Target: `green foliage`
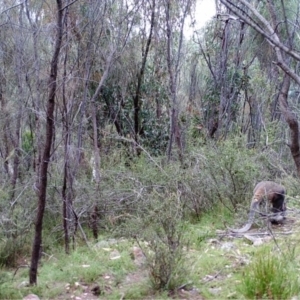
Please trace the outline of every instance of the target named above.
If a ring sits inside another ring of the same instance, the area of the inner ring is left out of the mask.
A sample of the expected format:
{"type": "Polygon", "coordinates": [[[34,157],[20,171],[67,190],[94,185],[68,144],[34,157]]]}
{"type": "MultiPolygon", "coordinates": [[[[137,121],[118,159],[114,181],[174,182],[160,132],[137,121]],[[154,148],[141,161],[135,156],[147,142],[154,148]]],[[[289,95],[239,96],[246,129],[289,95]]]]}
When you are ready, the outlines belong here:
{"type": "Polygon", "coordinates": [[[28,243],[28,239],[27,239],[20,237],[16,238],[11,237],[7,238],[2,238],[0,241],[0,267],[16,267],[18,259],[19,259],[25,256],[29,253],[30,249],[30,244],[28,243]]]}
{"type": "Polygon", "coordinates": [[[201,152],[198,151],[193,154],[194,167],[198,177],[198,185],[201,184],[201,190],[198,186],[200,196],[194,206],[199,206],[195,211],[201,211],[203,206],[212,209],[218,202],[229,208],[237,209],[239,204],[244,204],[251,196],[254,183],[262,176],[262,169],[256,160],[256,153],[253,151],[241,146],[241,139],[237,138],[214,144],[210,144],[201,148],[201,152]]]}
{"type": "Polygon", "coordinates": [[[167,116],[161,117],[158,121],[155,117],[150,111],[143,111],[141,115],[143,119],[142,130],[141,141],[143,146],[149,151],[151,155],[155,156],[162,155],[165,153],[167,147],[169,136],[169,119],[167,116]]]}
{"type": "Polygon", "coordinates": [[[6,210],[7,208],[7,204],[9,197],[9,192],[8,188],[6,191],[4,188],[1,188],[0,191],[0,211],[2,212],[6,210]]]}
{"type": "Polygon", "coordinates": [[[275,252],[268,248],[264,248],[261,252],[260,251],[250,264],[244,271],[240,288],[242,294],[249,299],[288,299],[300,293],[299,282],[296,269],[291,267],[291,261],[280,254],[275,252]]]}
{"type": "Polygon", "coordinates": [[[85,247],[79,247],[69,255],[65,255],[62,251],[52,249],[51,255],[43,256],[39,267],[38,286],[23,286],[17,289],[13,292],[12,286],[18,286],[22,282],[27,282],[28,278],[28,269],[19,269],[12,280],[8,275],[5,280],[0,280],[0,295],[8,295],[0,299],[20,299],[24,296],[31,293],[37,294],[41,298],[49,299],[68,298],[71,293],[76,296],[82,295],[87,287],[96,284],[100,287],[101,294],[105,300],[109,298],[105,291],[110,292],[110,288],[115,288],[120,282],[124,280],[125,275],[133,271],[135,267],[129,255],[130,243],[114,241],[116,242],[106,247],[91,244],[91,248],[85,247]],[[118,259],[111,259],[110,255],[114,250],[121,254],[118,259]]]}
{"type": "Polygon", "coordinates": [[[15,267],[17,264],[17,260],[27,255],[30,250],[31,246],[30,240],[31,236],[29,233],[29,227],[31,223],[30,202],[28,201],[26,209],[20,205],[15,205],[14,209],[10,209],[8,205],[3,205],[3,209],[1,210],[0,227],[0,266],[11,267],[15,267]]]}
{"type": "Polygon", "coordinates": [[[101,220],[101,226],[108,227],[112,222],[114,226],[122,223],[126,219],[134,218],[141,207],[146,206],[153,201],[153,193],[166,198],[171,194],[178,194],[183,207],[184,217],[199,220],[205,213],[214,210],[221,203],[227,212],[220,214],[223,219],[229,211],[237,210],[241,207],[248,207],[254,186],[258,181],[267,179],[275,180],[265,169],[266,160],[261,159],[266,154],[244,147],[242,138],[236,138],[218,143],[208,143],[200,148],[191,148],[191,155],[184,163],[184,167],[174,162],[165,165],[163,159],[157,158],[150,158],[143,153],[140,157],[130,161],[130,167],[126,167],[124,161],[120,160],[118,164],[113,161],[114,166],[111,170],[105,161],[106,170],[103,174],[100,195],[91,189],[85,189],[84,199],[97,197],[99,209],[102,213],[101,220]],[[111,186],[115,187],[111,191],[111,186]]]}
{"type": "MultiPolygon", "coordinates": [[[[16,267],[18,259],[21,259],[29,253],[31,248],[31,239],[30,228],[33,222],[35,202],[35,197],[32,196],[32,191],[23,187],[20,194],[10,202],[8,201],[9,197],[4,191],[0,191],[0,209],[1,213],[0,220],[0,266],[11,267],[16,267]]],[[[16,189],[18,192],[18,184],[16,189]]]]}
{"type": "Polygon", "coordinates": [[[0,299],[22,299],[22,294],[19,290],[19,289],[14,288],[11,284],[12,280],[12,275],[7,272],[3,271],[0,270],[0,299]]]}
{"type": "MultiPolygon", "coordinates": [[[[145,69],[145,74],[140,88],[138,108],[139,113],[138,117],[139,121],[139,143],[153,155],[162,155],[165,151],[167,146],[169,135],[169,118],[165,106],[168,99],[167,88],[157,77],[156,67],[154,63],[149,62],[145,69]]],[[[110,132],[116,132],[123,137],[134,136],[134,126],[133,122],[135,109],[134,104],[134,99],[136,94],[137,84],[136,72],[133,77],[129,77],[126,86],[120,86],[120,70],[114,70],[106,85],[101,89],[101,96],[98,100],[101,105],[101,109],[97,113],[97,120],[99,131],[99,142],[103,145],[103,139],[107,131],[106,129],[108,124],[114,127],[110,132]],[[124,90],[126,90],[126,95],[124,98],[124,90]]],[[[131,148],[131,143],[123,144],[127,147],[129,152],[131,148]]],[[[93,92],[96,87],[94,83],[91,83],[91,89],[93,92]]],[[[89,128],[93,128],[91,122],[89,128]]]]}
{"type": "MultiPolygon", "coordinates": [[[[143,299],[147,299],[149,296],[149,285],[146,283],[141,283],[143,284],[133,285],[127,290],[125,295],[125,299],[130,299],[134,300],[134,299],[138,300],[143,299]]],[[[116,291],[116,293],[111,296],[108,296],[107,300],[108,299],[120,299],[120,293],[116,291]]],[[[159,294],[159,299],[165,299],[161,297],[163,295],[161,294],[159,294]]],[[[154,299],[152,296],[151,299],[154,299]]]]}
{"type": "Polygon", "coordinates": [[[288,175],[284,177],[283,176],[281,184],[282,183],[286,188],[288,197],[289,198],[288,201],[292,203],[292,206],[297,207],[299,207],[299,201],[295,199],[299,198],[299,178],[295,177],[291,175],[288,175]]]}
{"type": "Polygon", "coordinates": [[[22,134],[22,149],[27,155],[32,153],[33,152],[34,138],[31,131],[27,130],[25,130],[22,134]]]}

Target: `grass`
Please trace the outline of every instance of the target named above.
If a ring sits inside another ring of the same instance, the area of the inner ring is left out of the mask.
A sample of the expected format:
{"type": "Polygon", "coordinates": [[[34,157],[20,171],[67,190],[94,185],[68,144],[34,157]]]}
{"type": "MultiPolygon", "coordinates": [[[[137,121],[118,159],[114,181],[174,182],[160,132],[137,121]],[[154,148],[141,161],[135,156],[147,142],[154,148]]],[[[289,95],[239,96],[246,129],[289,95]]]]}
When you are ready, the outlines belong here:
{"type": "Polygon", "coordinates": [[[12,272],[2,271],[1,278],[6,274],[6,280],[1,279],[0,294],[0,299],[20,299],[20,297],[30,293],[35,293],[44,299],[54,299],[60,295],[66,293],[66,288],[68,285],[72,289],[78,287],[78,293],[81,293],[80,286],[87,285],[98,284],[100,287],[105,285],[109,278],[109,284],[115,286],[124,279],[127,273],[134,271],[135,267],[129,254],[130,244],[124,245],[124,241],[119,244],[113,245],[113,248],[101,248],[93,247],[89,250],[86,246],[79,247],[76,251],[72,252],[69,256],[58,252],[54,253],[49,257],[44,257],[39,268],[38,281],[38,285],[33,287],[23,287],[16,290],[21,283],[28,281],[28,269],[19,269],[15,277],[12,276],[12,272]],[[120,258],[112,260],[110,256],[113,250],[120,254],[120,258]]]}
{"type": "MultiPolygon", "coordinates": [[[[216,236],[216,229],[223,229],[224,218],[229,221],[227,217],[221,217],[221,213],[218,209],[213,213],[205,215],[200,222],[187,224],[185,231],[188,239],[192,241],[189,248],[184,251],[184,260],[189,266],[189,273],[185,283],[205,299],[253,299],[257,298],[274,299],[290,299],[294,296],[300,296],[299,282],[300,248],[297,234],[289,236],[280,236],[277,241],[280,251],[273,240],[258,247],[254,246],[243,238],[233,239],[225,237],[221,239],[216,236]]],[[[28,281],[28,268],[21,268],[14,274],[16,269],[0,269],[0,299],[19,299],[33,292],[43,299],[64,299],[81,295],[89,287],[96,284],[100,287],[102,299],[118,299],[122,298],[131,299],[172,299],[167,291],[154,292],[146,270],[135,265],[131,257],[133,242],[121,239],[111,243],[90,244],[89,248],[84,245],[79,247],[69,255],[64,254],[62,248],[54,250],[42,259],[38,276],[38,286],[28,287],[21,284],[28,281]]],[[[110,237],[103,237],[105,241],[110,237]]]]}
{"type": "Polygon", "coordinates": [[[249,299],[289,299],[296,295],[300,292],[298,273],[297,271],[287,258],[285,257],[278,251],[264,247],[256,255],[251,263],[245,268],[239,289],[244,296],[249,299]]]}

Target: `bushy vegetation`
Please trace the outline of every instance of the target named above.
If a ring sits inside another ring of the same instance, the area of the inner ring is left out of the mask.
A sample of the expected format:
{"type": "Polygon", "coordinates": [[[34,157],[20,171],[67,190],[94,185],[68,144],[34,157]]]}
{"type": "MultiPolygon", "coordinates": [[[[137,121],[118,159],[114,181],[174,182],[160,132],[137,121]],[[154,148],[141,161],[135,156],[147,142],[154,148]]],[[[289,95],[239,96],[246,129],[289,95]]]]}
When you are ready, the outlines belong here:
{"type": "Polygon", "coordinates": [[[151,284],[154,290],[172,290],[184,283],[187,279],[187,266],[184,257],[188,249],[189,242],[186,235],[186,228],[184,218],[184,204],[181,200],[180,193],[159,193],[154,191],[149,195],[151,200],[138,207],[137,215],[122,225],[122,234],[130,238],[134,239],[142,250],[146,260],[145,264],[149,272],[151,284]]]}
{"type": "MultiPolygon", "coordinates": [[[[152,157],[143,152],[138,158],[124,159],[124,155],[115,152],[102,163],[101,190],[96,186],[91,177],[86,177],[83,172],[80,180],[74,181],[74,194],[73,205],[78,218],[78,227],[74,234],[71,245],[80,250],[71,251],[71,258],[51,258],[58,256],[56,248],[62,249],[64,241],[62,223],[60,212],[62,204],[60,192],[61,187],[57,184],[55,178],[59,176],[59,164],[53,164],[48,193],[49,198],[44,219],[44,236],[41,272],[41,282],[61,281],[74,287],[76,280],[89,284],[95,283],[106,286],[102,280],[108,269],[116,285],[125,278],[126,274],[136,270],[130,259],[131,246],[135,245],[140,248],[146,258],[143,266],[147,271],[149,282],[130,288],[127,292],[131,297],[142,298],[153,291],[159,291],[159,296],[168,291],[177,292],[177,288],[191,283],[195,284],[197,275],[205,277],[211,268],[216,271],[229,263],[226,257],[218,258],[224,254],[219,251],[205,255],[201,254],[208,240],[215,238],[216,229],[224,229],[224,222],[232,222],[236,212],[246,215],[253,187],[257,181],[264,179],[274,179],[273,174],[281,175],[281,182],[285,184],[290,192],[291,203],[297,203],[297,180],[287,175],[278,157],[275,161],[273,151],[260,152],[243,147],[241,138],[234,138],[221,142],[211,143],[192,148],[182,163],[177,162],[167,163],[162,157],[152,157]],[[125,239],[126,242],[103,248],[108,250],[94,252],[92,233],[90,226],[90,213],[95,204],[98,209],[98,240],[105,239],[114,236],[116,240],[125,239]],[[105,261],[109,252],[116,248],[122,255],[122,259],[100,265],[94,268],[80,266],[91,265],[91,261],[105,261]],[[54,266],[62,271],[57,275],[53,270],[54,266]],[[199,268],[190,272],[190,264],[199,268]],[[73,261],[69,267],[64,266],[73,261]]],[[[30,220],[34,220],[34,213],[29,210],[35,204],[35,196],[31,190],[25,190],[19,197],[12,211],[7,209],[2,211],[0,254],[1,267],[18,267],[22,264],[22,269],[18,269],[16,279],[25,281],[28,273],[26,267],[29,257],[31,242],[30,220]]],[[[279,282],[273,270],[284,267],[286,261],[274,259],[270,254],[264,262],[253,260],[252,267],[237,270],[235,276],[239,277],[239,272],[244,272],[243,288],[235,292],[246,297],[253,297],[246,291],[256,289],[259,297],[292,295],[281,289],[275,290],[286,281],[279,282]],[[264,290],[268,282],[274,282],[274,290],[264,290]],[[259,280],[260,275],[266,278],[265,284],[259,280]],[[265,268],[261,270],[253,271],[258,267],[265,268]]],[[[20,293],[10,286],[11,273],[9,279],[1,283],[2,297],[17,298],[30,291],[44,295],[43,284],[34,289],[21,289],[20,293]]],[[[65,292],[63,285],[53,289],[53,297],[65,292]]],[[[281,273],[288,279],[290,270],[287,266],[281,273]]],[[[107,290],[104,295],[114,298],[107,290]]],[[[297,294],[298,290],[293,288],[292,293],[297,294]]],[[[8,198],[3,197],[2,206],[8,198]]],[[[206,290],[205,295],[211,295],[206,290]]],[[[77,292],[83,291],[82,287],[77,292]]]]}
{"type": "MultiPolygon", "coordinates": [[[[299,154],[299,88],[300,78],[293,68],[299,64],[299,41],[294,33],[298,21],[299,1],[273,1],[248,9],[253,4],[243,1],[223,1],[219,8],[231,11],[231,16],[221,13],[201,29],[196,21],[199,1],[126,1],[22,1],[15,5],[2,0],[0,58],[1,62],[0,85],[0,298],[20,298],[29,291],[50,298],[79,295],[91,284],[98,284],[102,298],[113,299],[179,296],[189,288],[206,298],[264,297],[268,298],[292,297],[300,293],[296,288],[299,249],[294,251],[295,266],[290,265],[281,242],[286,240],[270,234],[283,255],[261,254],[242,239],[227,239],[226,223],[244,222],[255,183],[262,180],[274,180],[284,185],[288,192],[288,213],[299,206],[299,183],[300,165],[296,158],[299,154]],[[126,290],[123,286],[135,272],[141,272],[148,280],[126,290]],[[38,286],[27,287],[26,280],[34,236],[35,242],[29,283],[35,284],[38,269],[39,282],[38,286]],[[130,259],[133,246],[143,252],[144,264],[138,266],[130,259]],[[294,274],[295,282],[291,279],[290,294],[286,288],[290,274],[294,274]],[[185,31],[189,26],[194,36],[187,36],[185,31]],[[282,269],[282,278],[277,277],[276,269],[282,269]],[[241,280],[243,274],[241,290],[235,288],[241,280]]],[[[297,223],[296,217],[289,222],[297,223]]]]}

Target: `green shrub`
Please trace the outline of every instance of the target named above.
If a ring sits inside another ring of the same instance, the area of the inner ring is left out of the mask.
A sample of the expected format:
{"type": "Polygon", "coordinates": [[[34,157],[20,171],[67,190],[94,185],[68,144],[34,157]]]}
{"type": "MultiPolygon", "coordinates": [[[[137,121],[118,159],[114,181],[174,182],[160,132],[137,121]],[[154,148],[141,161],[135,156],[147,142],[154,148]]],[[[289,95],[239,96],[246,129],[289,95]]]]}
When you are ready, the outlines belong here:
{"type": "Polygon", "coordinates": [[[127,222],[122,228],[122,234],[134,238],[142,250],[146,258],[146,266],[149,272],[150,280],[154,290],[173,290],[184,282],[186,282],[187,272],[187,267],[184,262],[184,254],[188,246],[188,242],[185,237],[183,215],[183,206],[177,194],[173,193],[165,194],[159,194],[154,191],[151,195],[151,200],[140,206],[137,217],[127,222]]]}
{"type": "MultiPolygon", "coordinates": [[[[17,289],[11,285],[11,279],[6,282],[7,283],[1,283],[0,281],[0,299],[21,299],[23,298],[21,293],[19,289],[17,289]]],[[[4,274],[0,273],[0,277],[4,276],[2,275],[4,274]]]]}
{"type": "Polygon", "coordinates": [[[236,211],[239,205],[247,203],[248,206],[254,184],[260,177],[265,178],[261,172],[262,167],[256,162],[257,158],[257,154],[254,150],[248,149],[242,145],[239,138],[228,140],[213,144],[209,144],[194,152],[191,162],[194,161],[193,166],[193,177],[198,179],[198,185],[194,178],[193,190],[198,192],[199,195],[194,204],[198,211],[202,211],[206,208],[213,209],[217,203],[221,203],[228,208],[232,210],[232,208],[236,211]]]}
{"type": "Polygon", "coordinates": [[[30,245],[27,238],[19,236],[18,238],[11,238],[13,237],[6,238],[2,238],[2,240],[0,240],[0,267],[16,267],[17,265],[18,259],[22,258],[27,256],[30,251],[30,245]]]}

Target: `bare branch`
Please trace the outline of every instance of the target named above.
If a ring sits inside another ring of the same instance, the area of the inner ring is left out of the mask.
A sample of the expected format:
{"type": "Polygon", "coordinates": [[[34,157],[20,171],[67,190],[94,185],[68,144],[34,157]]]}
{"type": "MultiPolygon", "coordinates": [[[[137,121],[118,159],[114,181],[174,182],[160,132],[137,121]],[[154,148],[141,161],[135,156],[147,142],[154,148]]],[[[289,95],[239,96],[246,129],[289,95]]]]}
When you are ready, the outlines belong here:
{"type": "Polygon", "coordinates": [[[244,0],[239,0],[239,2],[246,6],[258,20],[265,28],[265,30],[258,26],[257,23],[252,20],[248,13],[239,8],[233,4],[232,0],[220,0],[224,5],[247,24],[264,36],[267,40],[284,52],[292,57],[298,61],[300,61],[300,54],[289,48],[284,45],[280,40],[278,36],[268,21],[254,8],[251,4],[244,0]]]}
{"type": "Polygon", "coordinates": [[[231,0],[220,0],[223,4],[247,24],[258,32],[263,35],[272,46],[276,54],[277,60],[277,65],[288,75],[300,85],[300,78],[285,62],[282,56],[281,50],[298,61],[300,61],[300,54],[299,54],[285,46],[280,40],[277,34],[274,30],[271,25],[254,7],[244,0],[239,0],[239,2],[245,5],[260,22],[264,26],[265,30],[258,25],[251,17],[248,13],[243,10],[235,5],[231,0]]]}
{"type": "Polygon", "coordinates": [[[72,3],[67,4],[61,9],[62,11],[72,5],[79,0],[75,0],[71,2],[72,3]]]}
{"type": "Polygon", "coordinates": [[[26,0],[23,1],[23,2],[16,4],[8,8],[1,12],[0,13],[1,14],[3,14],[12,9],[22,5],[26,3],[26,0]]]}

